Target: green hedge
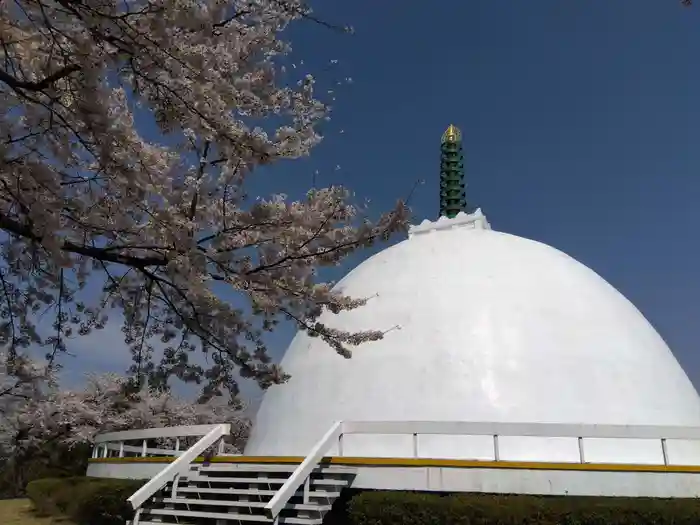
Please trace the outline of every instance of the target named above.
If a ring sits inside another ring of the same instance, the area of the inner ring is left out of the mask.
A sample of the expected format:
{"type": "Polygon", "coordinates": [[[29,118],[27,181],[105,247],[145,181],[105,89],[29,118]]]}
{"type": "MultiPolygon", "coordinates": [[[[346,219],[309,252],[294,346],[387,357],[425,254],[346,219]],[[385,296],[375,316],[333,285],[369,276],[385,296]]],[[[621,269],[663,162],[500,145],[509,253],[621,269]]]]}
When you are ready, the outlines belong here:
{"type": "Polygon", "coordinates": [[[577,497],[546,497],[507,495],[463,494],[444,495],[433,493],[388,492],[365,492],[353,497],[348,506],[349,521],[353,525],[667,525],[696,525],[700,523],[700,500],[680,499],[667,500],[661,499],[577,497]]]}
{"type": "MultiPolygon", "coordinates": [[[[364,492],[353,496],[347,505],[347,514],[338,507],[334,516],[327,516],[326,523],[358,525],[695,525],[700,524],[700,500],[623,498],[549,497],[476,494],[457,494],[447,495],[432,493],[393,492],[364,492]]],[[[54,516],[66,516],[78,525],[124,525],[125,521],[132,519],[133,512],[125,500],[143,485],[146,481],[79,477],[42,479],[28,483],[27,494],[40,514],[54,516]]]]}
{"type": "Polygon", "coordinates": [[[51,478],[32,481],[27,486],[27,494],[38,512],[43,515],[58,517],[67,517],[78,525],[122,525],[133,517],[133,511],[126,500],[146,482],[142,480],[131,480],[82,477],[51,478]]]}

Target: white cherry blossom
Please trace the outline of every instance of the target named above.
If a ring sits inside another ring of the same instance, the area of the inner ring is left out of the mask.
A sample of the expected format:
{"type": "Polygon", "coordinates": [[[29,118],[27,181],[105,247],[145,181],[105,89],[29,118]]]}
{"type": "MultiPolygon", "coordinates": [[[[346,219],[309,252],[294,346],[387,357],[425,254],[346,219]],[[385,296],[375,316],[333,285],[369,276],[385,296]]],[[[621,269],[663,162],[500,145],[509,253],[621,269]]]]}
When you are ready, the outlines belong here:
{"type": "MultiPolygon", "coordinates": [[[[269,358],[263,336],[285,318],[327,341],[331,349],[349,357],[351,346],[383,337],[373,326],[354,334],[330,329],[314,321],[324,307],[337,311],[363,306],[364,298],[346,298],[318,279],[318,267],[338,265],[348,254],[405,229],[408,213],[403,203],[371,222],[344,187],[315,188],[298,202],[279,194],[256,199],[246,195],[246,182],[257,167],[306,156],[322,140],[316,126],[328,118],[329,107],[315,97],[315,80],[302,63],[283,72],[292,46],[280,38],[289,24],[300,19],[320,23],[299,0],[18,0],[0,3],[0,229],[0,345],[13,355],[32,345],[45,345],[49,363],[70,346],[70,338],[105,326],[110,309],[119,309],[125,318],[124,335],[134,357],[133,373],[157,383],[172,376],[203,382],[205,399],[224,389],[237,394],[236,376],[253,377],[262,388],[288,378],[269,358]],[[167,346],[163,362],[153,363],[153,342],[159,339],[167,346]],[[52,333],[48,336],[37,327],[37,319],[53,315],[52,333]],[[151,118],[161,137],[148,139],[141,123],[151,118]],[[209,357],[207,370],[193,363],[191,353],[201,350],[209,357]],[[88,282],[102,285],[97,300],[84,291],[88,282]],[[245,308],[233,307],[226,297],[242,299],[245,308]]],[[[284,164],[265,176],[284,176],[284,164]]]]}
{"type": "Polygon", "coordinates": [[[74,390],[60,389],[56,383],[48,380],[45,365],[25,359],[21,363],[13,363],[6,354],[0,352],[0,422],[0,458],[26,458],[39,453],[52,443],[62,444],[69,447],[92,442],[96,434],[113,431],[184,425],[227,423],[232,424],[232,435],[227,447],[230,452],[241,452],[238,448],[244,441],[249,428],[249,422],[242,412],[243,406],[221,402],[223,398],[215,398],[203,403],[196,403],[177,397],[170,391],[160,391],[145,387],[134,389],[128,379],[115,375],[88,376],[85,387],[74,390]]]}

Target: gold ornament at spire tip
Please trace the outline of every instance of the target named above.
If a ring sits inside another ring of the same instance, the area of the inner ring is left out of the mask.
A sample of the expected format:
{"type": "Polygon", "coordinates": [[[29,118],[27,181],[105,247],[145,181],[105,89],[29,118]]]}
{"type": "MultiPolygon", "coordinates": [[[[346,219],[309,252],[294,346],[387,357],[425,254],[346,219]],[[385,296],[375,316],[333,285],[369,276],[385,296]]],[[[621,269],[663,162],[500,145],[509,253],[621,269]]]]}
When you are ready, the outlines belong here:
{"type": "Polygon", "coordinates": [[[441,140],[443,143],[448,142],[461,142],[461,131],[457,127],[452,124],[450,124],[443,134],[441,140]]]}

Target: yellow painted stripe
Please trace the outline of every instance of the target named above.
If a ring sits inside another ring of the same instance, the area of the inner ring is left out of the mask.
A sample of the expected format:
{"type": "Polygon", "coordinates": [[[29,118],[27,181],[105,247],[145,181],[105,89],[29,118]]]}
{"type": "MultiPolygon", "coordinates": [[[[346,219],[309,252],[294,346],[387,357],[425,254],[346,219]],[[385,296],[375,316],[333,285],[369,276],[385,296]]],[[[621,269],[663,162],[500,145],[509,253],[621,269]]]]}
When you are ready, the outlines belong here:
{"type": "MultiPolygon", "coordinates": [[[[639,464],[577,463],[466,460],[450,459],[394,458],[334,457],[322,459],[322,464],[382,467],[434,467],[498,469],[546,470],[638,472],[691,473],[700,473],[700,466],[690,465],[643,465],[639,464]]],[[[211,463],[248,464],[300,464],[304,458],[300,457],[276,456],[224,456],[211,458],[211,463]]],[[[117,464],[140,463],[171,463],[173,458],[166,457],[133,457],[131,458],[91,458],[89,463],[113,463],[117,464]]],[[[199,463],[203,462],[203,458],[199,457],[194,461],[199,463]]]]}

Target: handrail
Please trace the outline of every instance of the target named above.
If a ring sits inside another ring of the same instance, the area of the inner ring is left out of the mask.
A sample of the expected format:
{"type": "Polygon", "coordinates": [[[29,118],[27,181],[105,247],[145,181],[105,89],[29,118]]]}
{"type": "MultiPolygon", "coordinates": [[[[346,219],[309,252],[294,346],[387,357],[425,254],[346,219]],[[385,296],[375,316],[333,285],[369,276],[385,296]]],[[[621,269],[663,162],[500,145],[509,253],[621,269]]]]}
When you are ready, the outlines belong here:
{"type": "Polygon", "coordinates": [[[302,462],[295,470],[273,497],[265,506],[265,511],[270,518],[276,518],[280,512],[302,484],[310,475],[325,455],[332,442],[338,440],[342,432],[342,422],[335,422],[325,435],[321,438],[302,462]]]}
{"type": "MultiPolygon", "coordinates": [[[[104,449],[105,446],[108,450],[123,453],[127,452],[136,453],[140,455],[143,454],[144,450],[143,446],[134,446],[124,445],[123,442],[118,443],[108,442],[101,445],[104,449]]],[[[167,456],[179,456],[185,451],[183,450],[165,449],[155,448],[145,448],[146,455],[167,456]]]]}
{"type": "Polygon", "coordinates": [[[626,425],[571,424],[549,423],[521,423],[450,421],[345,421],[343,425],[343,434],[419,434],[462,435],[494,435],[520,437],[555,437],[621,439],[657,439],[700,440],[700,427],[678,426],[626,425]]]}
{"type": "Polygon", "coordinates": [[[127,500],[131,505],[134,510],[136,510],[159,490],[178,475],[186,471],[189,467],[192,461],[218,440],[231,432],[231,424],[218,424],[191,447],[157,474],[127,500]]]}
{"type": "Polygon", "coordinates": [[[220,424],[208,424],[206,425],[196,425],[152,428],[133,430],[120,431],[98,434],[94,439],[94,443],[129,441],[148,439],[181,437],[204,436],[220,424]]]}
{"type": "Polygon", "coordinates": [[[664,460],[664,464],[668,464],[666,440],[700,440],[700,427],[673,426],[628,425],[563,424],[557,423],[522,423],[449,421],[344,421],[335,423],[316,444],[308,455],[266,505],[265,511],[269,518],[275,518],[323,458],[330,447],[332,441],[340,441],[344,434],[395,434],[416,436],[421,434],[444,435],[492,436],[494,440],[495,453],[498,460],[498,436],[560,437],[579,439],[580,461],[584,460],[581,441],[585,438],[632,439],[661,439],[664,460]]]}

